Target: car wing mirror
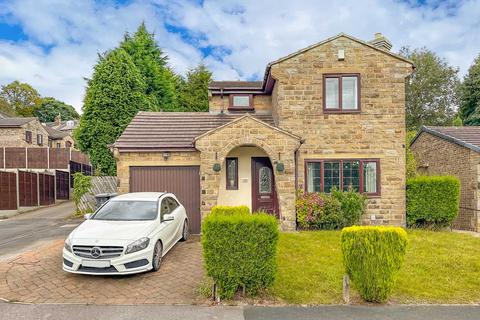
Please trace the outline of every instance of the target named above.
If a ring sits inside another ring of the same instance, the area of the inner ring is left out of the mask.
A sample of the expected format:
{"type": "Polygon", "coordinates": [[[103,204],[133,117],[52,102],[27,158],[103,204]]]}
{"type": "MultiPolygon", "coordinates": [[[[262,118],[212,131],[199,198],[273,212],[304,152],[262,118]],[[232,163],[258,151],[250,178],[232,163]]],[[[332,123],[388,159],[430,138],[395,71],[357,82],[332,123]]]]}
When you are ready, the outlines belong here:
{"type": "Polygon", "coordinates": [[[85,220],[89,220],[90,219],[92,215],[90,214],[85,214],[84,217],[85,220]]]}
{"type": "Polygon", "coordinates": [[[171,221],[175,220],[174,219],[174,216],[171,214],[165,214],[163,217],[163,218],[162,222],[171,221]]]}

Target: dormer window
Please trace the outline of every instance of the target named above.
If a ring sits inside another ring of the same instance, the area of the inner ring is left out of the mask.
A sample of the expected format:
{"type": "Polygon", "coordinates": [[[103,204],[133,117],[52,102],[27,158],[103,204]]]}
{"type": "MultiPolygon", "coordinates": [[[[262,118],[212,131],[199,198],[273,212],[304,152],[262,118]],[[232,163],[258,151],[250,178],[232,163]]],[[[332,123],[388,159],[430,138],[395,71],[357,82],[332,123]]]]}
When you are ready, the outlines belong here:
{"type": "Polygon", "coordinates": [[[253,110],[253,96],[250,94],[234,94],[230,95],[230,104],[229,109],[232,110],[242,111],[249,110],[253,110]]]}
{"type": "Polygon", "coordinates": [[[329,112],[356,112],[360,111],[360,74],[326,74],[324,77],[323,96],[324,112],[328,113],[329,112]]]}

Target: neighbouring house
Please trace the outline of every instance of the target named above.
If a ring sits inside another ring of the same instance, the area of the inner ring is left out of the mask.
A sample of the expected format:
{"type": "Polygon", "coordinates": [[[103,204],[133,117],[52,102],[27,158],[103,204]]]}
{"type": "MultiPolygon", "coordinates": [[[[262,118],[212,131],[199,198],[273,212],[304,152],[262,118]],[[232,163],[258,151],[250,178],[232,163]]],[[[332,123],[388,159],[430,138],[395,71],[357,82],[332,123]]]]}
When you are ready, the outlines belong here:
{"type": "Polygon", "coordinates": [[[480,232],[480,134],[480,127],[476,126],[460,127],[435,127],[425,126],[420,129],[418,135],[411,141],[411,148],[417,162],[417,169],[419,173],[430,175],[451,175],[459,178],[461,185],[461,192],[459,214],[453,223],[453,227],[460,229],[480,232]]]}
{"type": "Polygon", "coordinates": [[[73,130],[77,128],[80,121],[76,119],[72,120],[67,120],[65,121],[61,119],[61,115],[60,114],[55,117],[55,121],[53,122],[49,122],[45,123],[45,125],[54,129],[68,134],[73,137],[73,130]]]}
{"type": "Polygon", "coordinates": [[[293,230],[296,226],[295,202],[297,189],[312,192],[328,192],[334,187],[346,189],[351,186],[368,196],[368,214],[363,218],[365,224],[405,225],[405,78],[413,72],[412,62],[389,51],[391,43],[379,33],[372,42],[366,42],[344,34],[340,34],[267,64],[263,81],[213,81],[209,87],[209,112],[189,113],[139,112],[113,146],[120,183],[118,192],[153,191],[168,191],[176,193],[187,208],[192,232],[199,233],[202,219],[214,205],[247,205],[253,210],[262,210],[277,215],[284,230],[293,230]]]}
{"type": "Polygon", "coordinates": [[[74,142],[69,133],[62,132],[44,125],[35,117],[27,117],[25,118],[0,118],[0,147],[42,147],[63,148],[74,147],[74,142]]]}

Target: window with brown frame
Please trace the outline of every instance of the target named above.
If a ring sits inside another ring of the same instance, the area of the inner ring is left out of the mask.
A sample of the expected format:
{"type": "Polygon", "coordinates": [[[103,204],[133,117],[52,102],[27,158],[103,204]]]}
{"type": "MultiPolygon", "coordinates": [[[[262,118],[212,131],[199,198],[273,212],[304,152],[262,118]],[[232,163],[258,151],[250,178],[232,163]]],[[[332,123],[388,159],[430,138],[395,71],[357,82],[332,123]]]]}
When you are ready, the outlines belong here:
{"type": "Polygon", "coordinates": [[[229,97],[229,109],[232,110],[237,110],[241,111],[246,110],[253,110],[253,95],[249,94],[231,94],[229,97]]]}
{"type": "Polygon", "coordinates": [[[32,132],[30,131],[25,131],[25,141],[28,143],[32,143],[32,132]]]}
{"type": "Polygon", "coordinates": [[[56,148],[61,148],[61,144],[60,143],[56,143],[56,148]]]}
{"type": "Polygon", "coordinates": [[[360,74],[325,74],[323,77],[323,108],[325,113],[332,112],[332,113],[339,112],[351,113],[352,112],[360,112],[360,74]]]}
{"type": "Polygon", "coordinates": [[[43,135],[39,134],[37,134],[37,144],[39,145],[43,145],[43,135]]]}
{"type": "Polygon", "coordinates": [[[238,190],[238,158],[226,158],[226,189],[229,190],[238,190]]]}
{"type": "Polygon", "coordinates": [[[69,141],[67,141],[65,142],[66,148],[71,148],[72,147],[72,143],[69,141]]]}
{"type": "Polygon", "coordinates": [[[313,159],[305,161],[305,188],[306,192],[321,192],[330,193],[333,187],[346,191],[351,187],[358,192],[366,194],[368,196],[380,196],[380,163],[378,159],[328,159],[322,160],[313,159]]]}

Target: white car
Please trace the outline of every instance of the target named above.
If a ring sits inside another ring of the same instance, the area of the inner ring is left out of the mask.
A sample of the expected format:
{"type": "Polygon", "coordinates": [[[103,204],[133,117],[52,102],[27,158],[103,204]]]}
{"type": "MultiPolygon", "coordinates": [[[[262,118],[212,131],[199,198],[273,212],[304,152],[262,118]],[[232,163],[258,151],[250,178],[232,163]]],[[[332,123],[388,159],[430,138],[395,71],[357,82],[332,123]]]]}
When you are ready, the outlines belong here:
{"type": "Polygon", "coordinates": [[[111,199],[105,203],[92,215],[85,215],[86,220],[70,233],[64,244],[63,255],[63,270],[68,272],[95,275],[118,275],[138,273],[151,270],[156,271],[160,268],[162,258],[178,241],[188,239],[188,221],[185,209],[174,195],[170,193],[161,193],[145,192],[123,194],[111,199]]]}

